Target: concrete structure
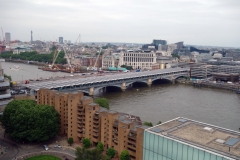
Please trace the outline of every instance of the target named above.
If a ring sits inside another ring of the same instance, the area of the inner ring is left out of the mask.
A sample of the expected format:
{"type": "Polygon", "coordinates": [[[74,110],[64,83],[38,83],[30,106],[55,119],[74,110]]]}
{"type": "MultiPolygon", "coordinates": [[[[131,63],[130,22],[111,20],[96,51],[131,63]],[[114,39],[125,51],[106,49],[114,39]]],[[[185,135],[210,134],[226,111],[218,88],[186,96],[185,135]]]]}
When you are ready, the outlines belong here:
{"type": "Polygon", "coordinates": [[[107,150],[110,147],[114,148],[119,155],[125,148],[130,153],[131,159],[142,160],[142,153],[143,135],[144,131],[147,127],[142,125],[140,118],[135,116],[123,113],[119,113],[114,111],[108,110],[99,106],[98,104],[94,103],[92,98],[84,96],[82,92],[79,91],[75,93],[62,93],[46,89],[40,89],[37,93],[37,104],[47,104],[53,106],[57,110],[60,115],[60,125],[61,125],[59,133],[61,135],[67,135],[68,139],[70,137],[74,138],[74,142],[82,142],[83,138],[89,138],[93,145],[96,146],[98,142],[102,142],[107,150]]]}
{"type": "Polygon", "coordinates": [[[184,118],[177,118],[162,124],[146,129],[144,133],[143,156],[143,160],[158,160],[156,159],[175,160],[233,160],[240,159],[240,132],[238,132],[219,127],[204,123],[184,118]]]}
{"type": "Polygon", "coordinates": [[[122,65],[132,66],[133,69],[146,69],[151,70],[152,68],[152,64],[155,64],[156,62],[156,54],[153,52],[132,52],[128,51],[130,52],[121,52],[119,58],[119,63],[120,67],[122,65]]]}
{"type": "Polygon", "coordinates": [[[175,80],[179,77],[184,77],[188,76],[189,72],[189,68],[171,68],[169,69],[160,70],[156,70],[141,72],[135,72],[125,73],[108,76],[98,76],[83,78],[77,79],[79,78],[64,79],[33,83],[29,84],[22,84],[22,87],[23,86],[34,92],[38,91],[40,88],[44,88],[57,90],[61,91],[72,90],[80,90],[93,96],[95,91],[103,90],[107,87],[115,87],[120,89],[123,91],[125,91],[127,87],[132,85],[132,84],[137,82],[144,83],[149,86],[151,86],[153,81],[160,79],[165,79],[170,81],[175,84],[175,80]]]}
{"type": "Polygon", "coordinates": [[[4,72],[1,65],[1,61],[0,63],[0,110],[1,112],[4,108],[6,104],[7,105],[8,104],[10,99],[11,99],[10,89],[10,85],[9,80],[4,78],[4,72]]]}
{"type": "Polygon", "coordinates": [[[5,35],[5,42],[7,43],[11,42],[11,36],[9,32],[6,32],[5,35]]]}
{"type": "Polygon", "coordinates": [[[108,55],[103,57],[102,60],[102,69],[107,69],[109,67],[120,67],[119,64],[119,54],[111,54],[113,55],[108,55]]]}
{"type": "Polygon", "coordinates": [[[63,42],[63,37],[59,37],[59,44],[63,44],[64,40],[63,42]]]}

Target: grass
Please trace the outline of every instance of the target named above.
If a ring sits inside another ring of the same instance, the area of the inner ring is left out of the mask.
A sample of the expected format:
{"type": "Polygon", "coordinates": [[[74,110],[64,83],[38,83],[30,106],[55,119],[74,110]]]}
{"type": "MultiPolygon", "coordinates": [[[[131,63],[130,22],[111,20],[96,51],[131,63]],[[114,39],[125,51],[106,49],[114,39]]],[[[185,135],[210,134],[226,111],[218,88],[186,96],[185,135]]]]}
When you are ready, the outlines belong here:
{"type": "Polygon", "coordinates": [[[27,159],[25,160],[62,160],[59,158],[54,156],[48,155],[40,155],[38,156],[31,157],[27,159]]]}

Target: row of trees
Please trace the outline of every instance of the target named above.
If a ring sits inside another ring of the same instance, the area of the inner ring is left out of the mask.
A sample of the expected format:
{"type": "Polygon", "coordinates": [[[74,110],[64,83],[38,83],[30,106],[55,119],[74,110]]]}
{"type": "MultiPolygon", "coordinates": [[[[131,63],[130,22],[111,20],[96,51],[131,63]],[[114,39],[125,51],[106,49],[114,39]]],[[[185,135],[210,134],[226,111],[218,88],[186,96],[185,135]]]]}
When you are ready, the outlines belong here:
{"type": "MultiPolygon", "coordinates": [[[[103,154],[104,150],[104,146],[103,143],[99,142],[98,143],[96,147],[90,149],[91,145],[90,139],[88,138],[84,138],[83,141],[83,146],[82,148],[78,147],[76,150],[76,154],[77,158],[74,160],[109,160],[115,157],[116,152],[113,148],[109,148],[106,153],[108,154],[106,155],[103,154]]],[[[130,155],[127,150],[123,150],[120,155],[120,160],[130,160],[130,155]]]]}
{"type": "MultiPolygon", "coordinates": [[[[51,63],[53,60],[54,51],[53,51],[49,54],[39,54],[35,51],[31,52],[22,52],[19,54],[13,54],[12,52],[4,53],[1,54],[0,57],[6,59],[17,59],[31,61],[45,62],[46,64],[46,62],[51,63]]],[[[66,64],[67,62],[65,58],[64,57],[64,51],[61,51],[58,56],[55,63],[58,64],[66,64]]]]}
{"type": "MultiPolygon", "coordinates": [[[[153,126],[152,122],[144,122],[143,124],[147,126],[153,127],[151,126],[153,126]]],[[[160,120],[157,124],[157,125],[162,123],[160,120]]]]}

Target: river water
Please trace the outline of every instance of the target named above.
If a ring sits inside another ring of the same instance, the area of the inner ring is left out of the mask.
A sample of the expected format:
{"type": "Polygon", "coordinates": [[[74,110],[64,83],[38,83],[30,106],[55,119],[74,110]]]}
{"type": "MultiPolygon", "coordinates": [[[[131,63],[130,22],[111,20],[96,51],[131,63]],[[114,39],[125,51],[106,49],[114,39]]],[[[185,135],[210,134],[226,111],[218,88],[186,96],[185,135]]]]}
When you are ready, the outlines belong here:
{"type": "MultiPolygon", "coordinates": [[[[196,88],[190,85],[178,84],[172,84],[159,82],[151,87],[147,87],[135,86],[131,89],[121,92],[122,91],[101,93],[97,94],[96,97],[106,97],[109,101],[111,111],[112,110],[132,114],[140,117],[142,121],[148,121],[155,124],[159,121],[167,121],[177,117],[183,117],[203,122],[238,131],[240,127],[240,95],[230,91],[207,88],[196,88]]],[[[2,62],[2,67],[6,75],[11,75],[14,81],[21,81],[23,76],[24,79],[35,79],[41,77],[45,78],[58,76],[69,75],[68,73],[54,72],[48,72],[39,70],[37,66],[24,64],[18,64],[7,62],[2,62]],[[21,69],[9,69],[15,65],[19,65],[21,69]]]]}

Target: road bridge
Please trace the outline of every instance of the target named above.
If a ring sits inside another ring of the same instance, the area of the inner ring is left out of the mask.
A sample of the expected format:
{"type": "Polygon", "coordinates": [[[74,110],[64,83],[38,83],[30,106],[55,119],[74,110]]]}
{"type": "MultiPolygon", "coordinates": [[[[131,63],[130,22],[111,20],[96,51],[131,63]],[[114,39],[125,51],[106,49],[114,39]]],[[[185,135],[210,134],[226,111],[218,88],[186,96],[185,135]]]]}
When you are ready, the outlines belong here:
{"type": "Polygon", "coordinates": [[[41,81],[34,83],[23,85],[30,90],[35,92],[39,90],[40,88],[44,88],[61,91],[80,90],[90,95],[94,95],[94,92],[98,90],[103,89],[110,86],[113,87],[117,87],[121,89],[122,91],[126,90],[126,88],[134,83],[139,82],[145,83],[149,86],[151,86],[153,81],[160,79],[165,79],[170,81],[175,84],[175,79],[179,78],[180,77],[187,77],[189,74],[189,69],[187,68],[171,68],[169,69],[156,70],[141,72],[131,72],[119,74],[111,75],[99,76],[95,76],[83,78],[75,78],[75,77],[58,80],[45,81],[45,82],[41,81]]]}

